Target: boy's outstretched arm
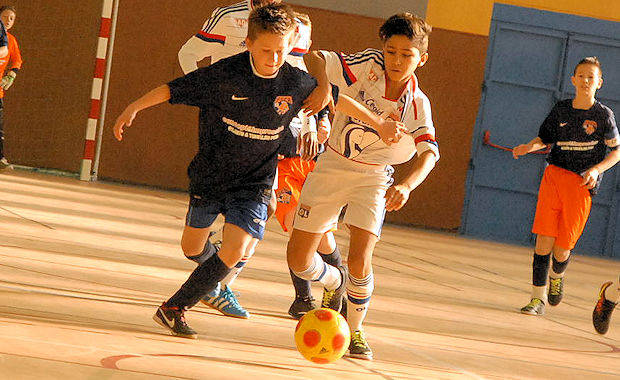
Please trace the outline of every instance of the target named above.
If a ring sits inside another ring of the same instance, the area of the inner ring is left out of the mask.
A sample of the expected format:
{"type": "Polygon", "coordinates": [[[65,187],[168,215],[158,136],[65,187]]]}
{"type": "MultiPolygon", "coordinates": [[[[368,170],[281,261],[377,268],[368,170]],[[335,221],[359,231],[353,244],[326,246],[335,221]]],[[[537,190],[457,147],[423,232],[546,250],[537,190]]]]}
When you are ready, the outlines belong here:
{"type": "Polygon", "coordinates": [[[605,171],[617,164],[620,160],[620,148],[615,148],[599,163],[593,166],[581,174],[583,178],[582,186],[586,186],[589,190],[595,187],[597,182],[598,176],[605,171]]]}
{"type": "Polygon", "coordinates": [[[304,100],[303,109],[310,115],[314,115],[323,109],[328,105],[333,109],[333,103],[331,87],[326,71],[326,64],[324,59],[320,52],[316,51],[312,51],[305,55],[304,56],[304,61],[309,73],[316,78],[318,85],[308,97],[304,100]]]}
{"type": "Polygon", "coordinates": [[[531,152],[539,150],[546,148],[546,144],[543,143],[540,137],[536,137],[526,144],[522,144],[517,146],[513,148],[512,153],[514,159],[518,159],[519,156],[525,155],[531,152]]]}
{"type": "Polygon", "coordinates": [[[386,120],[379,117],[353,99],[346,95],[340,94],[338,97],[338,102],[336,106],[336,110],[370,125],[378,132],[380,138],[388,145],[398,142],[402,136],[407,131],[403,123],[387,119],[386,120]]]}
{"type": "Polygon", "coordinates": [[[435,166],[435,154],[429,150],[420,154],[414,162],[410,172],[399,184],[391,186],[386,192],[386,211],[396,211],[403,207],[408,200],[410,193],[422,183],[435,166]]]}
{"type": "Polygon", "coordinates": [[[118,118],[116,120],[113,130],[115,136],[118,141],[122,140],[124,129],[125,126],[130,127],[137,113],[144,109],[165,102],[171,98],[169,85],[162,85],[150,91],[140,98],[128,105],[118,118]]]}

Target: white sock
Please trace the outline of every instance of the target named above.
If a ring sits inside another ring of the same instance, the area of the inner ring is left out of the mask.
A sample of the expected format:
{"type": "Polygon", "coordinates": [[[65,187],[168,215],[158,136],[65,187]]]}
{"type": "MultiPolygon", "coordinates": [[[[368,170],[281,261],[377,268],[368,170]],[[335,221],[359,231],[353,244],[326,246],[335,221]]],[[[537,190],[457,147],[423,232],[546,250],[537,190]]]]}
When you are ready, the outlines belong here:
{"type": "Polygon", "coordinates": [[[324,262],[319,254],[315,252],[312,263],[311,263],[310,267],[300,272],[292,271],[300,278],[311,281],[317,281],[323,284],[324,288],[331,291],[336,289],[341,285],[341,281],[345,281],[345,279],[341,279],[341,274],[337,267],[329,265],[324,262]]]}
{"type": "Polygon", "coordinates": [[[351,332],[358,330],[362,330],[362,323],[367,313],[372,293],[374,289],[374,277],[372,272],[362,279],[355,278],[349,274],[346,287],[347,293],[347,319],[351,332]]]}
{"type": "Polygon", "coordinates": [[[259,240],[257,239],[253,239],[246,249],[246,252],[239,262],[235,266],[229,273],[221,282],[221,286],[231,286],[234,281],[241,272],[249,259],[251,258],[254,253],[259,240]]]}
{"type": "Polygon", "coordinates": [[[531,298],[538,298],[542,300],[546,305],[547,303],[547,285],[543,286],[532,286],[532,293],[531,298]]]}

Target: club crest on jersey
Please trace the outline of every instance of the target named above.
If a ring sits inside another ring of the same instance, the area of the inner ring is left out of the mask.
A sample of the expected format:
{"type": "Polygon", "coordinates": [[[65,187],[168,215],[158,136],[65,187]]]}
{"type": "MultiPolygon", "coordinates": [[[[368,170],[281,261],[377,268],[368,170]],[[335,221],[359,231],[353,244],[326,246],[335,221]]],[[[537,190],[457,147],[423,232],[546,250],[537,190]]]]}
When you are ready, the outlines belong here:
{"type": "Polygon", "coordinates": [[[585,120],[582,126],[586,134],[590,135],[596,131],[598,125],[595,121],[589,120],[585,120]]]}
{"type": "Polygon", "coordinates": [[[248,21],[248,19],[240,18],[234,18],[234,21],[238,28],[242,28],[246,26],[248,21]]]}
{"type": "Polygon", "coordinates": [[[368,75],[368,80],[372,82],[376,82],[379,79],[376,73],[371,69],[368,75]]]}
{"type": "Polygon", "coordinates": [[[292,192],[288,189],[279,189],[276,193],[277,198],[277,202],[283,204],[290,204],[292,196],[292,192]]]}
{"type": "Polygon", "coordinates": [[[287,113],[288,112],[293,101],[291,96],[277,96],[274,102],[274,107],[276,111],[279,115],[283,115],[287,113]]]}
{"type": "Polygon", "coordinates": [[[303,204],[300,204],[299,209],[297,213],[298,216],[302,218],[308,218],[310,213],[311,207],[303,204]]]}

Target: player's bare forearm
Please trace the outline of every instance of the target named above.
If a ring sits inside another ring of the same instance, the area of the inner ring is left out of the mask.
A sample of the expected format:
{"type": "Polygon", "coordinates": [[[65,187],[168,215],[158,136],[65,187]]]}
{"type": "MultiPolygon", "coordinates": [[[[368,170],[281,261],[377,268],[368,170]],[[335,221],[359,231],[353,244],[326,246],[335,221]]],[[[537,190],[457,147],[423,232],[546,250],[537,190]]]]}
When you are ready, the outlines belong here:
{"type": "Polygon", "coordinates": [[[429,150],[424,152],[418,156],[414,162],[410,171],[408,175],[399,183],[405,186],[411,191],[418,187],[428,176],[435,166],[436,161],[435,156],[433,152],[429,150]]]}
{"type": "Polygon", "coordinates": [[[304,56],[304,63],[305,63],[309,73],[316,78],[318,85],[312,93],[304,101],[303,108],[309,115],[313,115],[319,112],[324,108],[332,101],[331,96],[331,85],[327,76],[325,60],[319,52],[315,51],[312,51],[304,56]]]}
{"type": "Polygon", "coordinates": [[[436,161],[434,153],[431,151],[426,151],[419,155],[419,157],[415,160],[411,169],[407,176],[398,184],[390,187],[386,192],[386,211],[396,211],[403,207],[409,199],[410,193],[422,183],[433,169],[436,161]]]}
{"type": "Polygon", "coordinates": [[[518,159],[518,157],[532,152],[546,148],[546,144],[543,143],[540,137],[536,137],[526,144],[522,144],[515,147],[512,149],[513,158],[518,159]]]}
{"type": "Polygon", "coordinates": [[[602,173],[614,166],[620,161],[620,148],[619,148],[612,150],[601,162],[593,166],[599,173],[602,173]]]}
{"type": "Polygon", "coordinates": [[[0,58],[8,57],[9,51],[7,46],[4,46],[0,47],[0,58]]]}
{"type": "Polygon", "coordinates": [[[113,128],[114,134],[117,140],[121,141],[125,126],[130,127],[137,113],[142,110],[164,102],[170,99],[170,89],[168,85],[162,85],[150,91],[126,107],[125,109],[117,119],[113,128]]]}
{"type": "Polygon", "coordinates": [[[338,103],[335,109],[349,116],[357,119],[372,126],[379,134],[379,135],[384,142],[389,145],[399,141],[406,129],[402,123],[389,120],[385,120],[376,115],[353,99],[346,95],[340,94],[338,103]]]}

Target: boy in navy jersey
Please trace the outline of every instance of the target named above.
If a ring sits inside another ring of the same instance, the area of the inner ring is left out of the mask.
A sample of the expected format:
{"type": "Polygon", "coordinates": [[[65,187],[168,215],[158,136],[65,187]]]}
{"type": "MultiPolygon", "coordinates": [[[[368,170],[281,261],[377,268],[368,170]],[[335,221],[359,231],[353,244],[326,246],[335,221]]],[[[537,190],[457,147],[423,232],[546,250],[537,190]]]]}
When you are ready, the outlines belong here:
{"type": "MultiPolygon", "coordinates": [[[[155,89],[128,106],[118,118],[114,127],[115,136],[120,142],[125,126],[130,126],[138,111],[168,100],[171,104],[184,104],[199,107],[199,150],[189,166],[188,173],[190,180],[190,202],[181,244],[184,252],[204,258],[177,292],[159,307],[153,319],[175,335],[188,338],[196,338],[198,334],[185,323],[184,311],[193,306],[208,293],[234,268],[254,239],[262,239],[281,140],[291,120],[301,109],[304,100],[316,86],[316,80],[308,74],[285,63],[285,58],[293,46],[295,23],[294,15],[289,6],[279,4],[257,8],[250,14],[247,39],[248,51],[219,61],[208,67],[199,69],[155,89]],[[226,217],[222,246],[217,253],[203,252],[212,224],[220,213],[226,217]]],[[[399,124],[379,120],[358,104],[348,98],[338,103],[338,108],[372,124],[384,131],[384,138],[396,138],[399,124]]],[[[316,133],[312,133],[308,140],[302,139],[305,156],[311,159],[316,153],[316,133]]]]}
{"type": "Polygon", "coordinates": [[[596,92],[603,84],[601,65],[596,57],[586,57],[577,64],[571,79],[576,91],[575,98],[558,102],[541,125],[538,136],[528,143],[517,146],[513,149],[513,158],[544,148],[548,144],[554,144],[547,158],[548,165],[541,182],[532,232],[538,235],[533,259],[533,282],[531,300],[520,312],[530,315],[543,315],[547,301],[552,306],[559,305],[563,296],[563,279],[571,252],[582,233],[591,209],[592,197],[597,192],[604,171],[614,166],[620,159],[619,136],[613,112],[595,99],[596,92]],[[550,274],[549,272],[551,251],[553,254],[550,274]],[[550,285],[547,292],[547,277],[550,285]]]}

